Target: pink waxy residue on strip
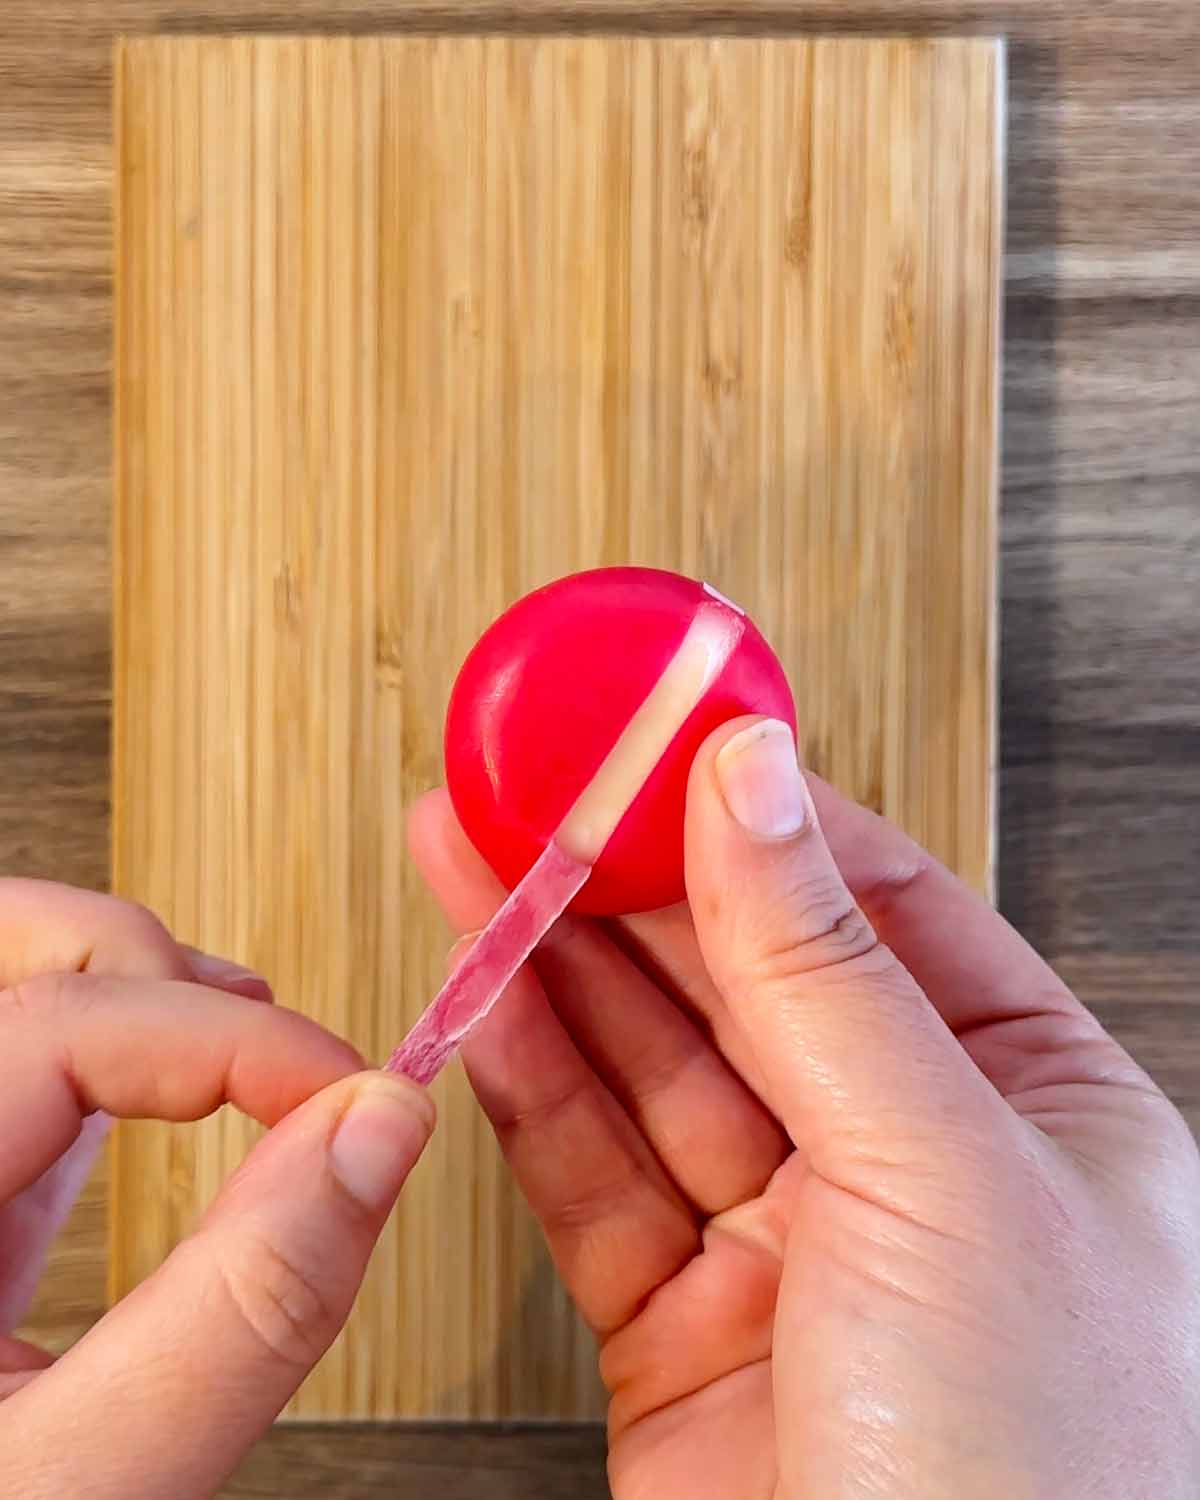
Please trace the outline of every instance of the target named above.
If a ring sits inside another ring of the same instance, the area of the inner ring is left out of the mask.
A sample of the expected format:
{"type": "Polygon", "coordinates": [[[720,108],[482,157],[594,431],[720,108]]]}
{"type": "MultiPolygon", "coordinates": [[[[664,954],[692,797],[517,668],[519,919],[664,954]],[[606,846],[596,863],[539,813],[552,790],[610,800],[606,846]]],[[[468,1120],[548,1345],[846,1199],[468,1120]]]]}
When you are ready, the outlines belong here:
{"type": "Polygon", "coordinates": [[[386,1070],[403,1075],[424,1086],[431,1082],[471,1029],[490,1011],[550,927],[566,909],[591,874],[592,865],[575,860],[552,841],[508,897],[481,936],[386,1064],[386,1070]]]}

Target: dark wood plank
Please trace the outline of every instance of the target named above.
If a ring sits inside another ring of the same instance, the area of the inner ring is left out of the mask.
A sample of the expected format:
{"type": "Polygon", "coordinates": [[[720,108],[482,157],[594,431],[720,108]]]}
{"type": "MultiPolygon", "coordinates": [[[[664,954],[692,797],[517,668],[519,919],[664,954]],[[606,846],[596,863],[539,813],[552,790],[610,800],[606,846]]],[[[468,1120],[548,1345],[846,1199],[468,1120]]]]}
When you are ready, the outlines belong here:
{"type": "Polygon", "coordinates": [[[221,1492],[225,1500],[296,1500],[317,1495],[336,1500],[368,1500],[387,1495],[444,1500],[599,1500],[609,1494],[604,1472],[605,1447],[603,1429],[593,1426],[530,1427],[495,1425],[287,1425],[278,1426],[221,1492]]]}
{"type": "Polygon", "coordinates": [[[1108,1028],[1180,1105],[1195,1127],[1200,1126],[1200,1070],[1196,1068],[1195,1039],[1200,991],[1200,956],[1172,951],[1159,955],[1118,955],[1092,949],[1059,957],[1056,967],[1066,980],[1095,1011],[1108,1028]]]}
{"type": "MultiPolygon", "coordinates": [[[[335,30],[596,25],[662,29],[830,29],[1006,32],[1010,37],[1009,244],[1002,527],[1001,900],[1006,909],[1200,1125],[1200,797],[1193,772],[1199,747],[1200,444],[1195,416],[1200,385],[1200,152],[1200,9],[1190,0],[908,0],[813,0],[809,5],[545,0],[506,5],[252,0],[5,0],[0,46],[0,866],[99,886],[107,870],[108,716],[109,43],[117,31],[335,30]]],[[[284,1428],[274,1433],[233,1482],[229,1495],[585,1495],[604,1493],[597,1434],[284,1428]]],[[[100,1313],[103,1281],[102,1195],[90,1190],[59,1253],[34,1320],[36,1332],[60,1348],[100,1313]]]]}

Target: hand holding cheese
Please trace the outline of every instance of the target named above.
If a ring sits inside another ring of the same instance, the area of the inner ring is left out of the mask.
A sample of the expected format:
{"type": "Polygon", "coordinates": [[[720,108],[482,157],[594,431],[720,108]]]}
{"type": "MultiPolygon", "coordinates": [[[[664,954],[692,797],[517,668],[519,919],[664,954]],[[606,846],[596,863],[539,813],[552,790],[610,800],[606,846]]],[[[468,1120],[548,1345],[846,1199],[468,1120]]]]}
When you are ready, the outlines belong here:
{"type": "MultiPolygon", "coordinates": [[[[463,1050],[472,1083],[571,1293],[601,1342],[600,1369],[611,1393],[609,1473],[615,1500],[681,1495],[693,1500],[888,1496],[890,1500],[1192,1500],[1200,1468],[1200,1162],[1185,1124],[1165,1097],[1005,922],[902,834],[799,770],[790,723],[753,717],[722,726],[703,745],[692,769],[686,816],[686,906],[605,922],[568,915],[463,1050]]],[[[504,892],[438,792],[414,810],[412,846],[455,926],[467,933],[485,924],[504,892]]]]}

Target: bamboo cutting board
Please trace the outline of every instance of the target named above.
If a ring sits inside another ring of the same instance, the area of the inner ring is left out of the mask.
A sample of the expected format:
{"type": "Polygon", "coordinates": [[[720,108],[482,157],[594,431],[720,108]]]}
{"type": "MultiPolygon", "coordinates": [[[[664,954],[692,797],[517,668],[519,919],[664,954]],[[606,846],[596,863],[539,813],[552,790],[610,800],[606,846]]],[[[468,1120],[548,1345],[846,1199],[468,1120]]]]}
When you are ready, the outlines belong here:
{"type": "MultiPolygon", "coordinates": [[[[440,776],[440,723],[455,669],[477,634],[511,599],[556,575],[605,562],[638,561],[701,575],[747,606],[781,651],[797,689],[808,761],[909,828],[979,887],[990,884],[1002,52],[992,42],[456,39],[135,41],[117,51],[117,396],[114,878],[118,889],[157,908],[182,937],[261,967],[281,996],[382,1058],[442,980],[447,937],[405,856],[404,806],[440,776]]],[[[458,1072],[439,1083],[441,1126],[379,1251],[354,1321],[291,1409],[313,1416],[585,1417],[600,1410],[591,1342],[572,1316],[458,1072]]],[[[119,1296],[158,1263],[243,1154],[255,1132],[227,1114],[200,1127],[124,1126],[117,1141],[112,1208],[112,1288],[119,1296]]]]}

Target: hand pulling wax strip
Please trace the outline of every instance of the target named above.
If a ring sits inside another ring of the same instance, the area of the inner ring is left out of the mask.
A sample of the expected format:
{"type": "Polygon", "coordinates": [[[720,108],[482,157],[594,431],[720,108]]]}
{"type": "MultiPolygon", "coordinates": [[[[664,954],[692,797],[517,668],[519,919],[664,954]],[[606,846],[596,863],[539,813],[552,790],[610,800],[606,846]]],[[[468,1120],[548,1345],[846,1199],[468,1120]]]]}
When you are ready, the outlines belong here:
{"type": "Polygon", "coordinates": [[[492,1006],[549,929],[566,908],[602,915],[651,909],[683,898],[683,824],[688,772],[700,744],[723,721],[756,712],[796,722],[785,674],[764,639],[742,612],[704,584],[652,569],[615,568],[574,575],[528,595],[497,621],[471,652],[454,687],[446,728],[446,770],[451,797],[464,830],[512,892],[479,939],[387,1064],[388,1069],[428,1083],[492,1006]]]}

